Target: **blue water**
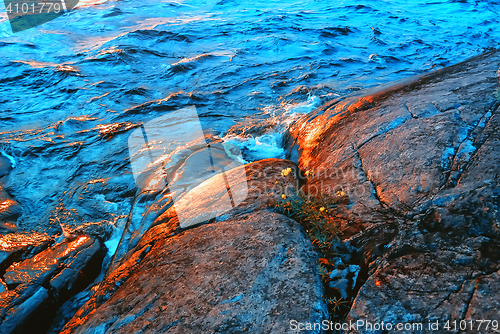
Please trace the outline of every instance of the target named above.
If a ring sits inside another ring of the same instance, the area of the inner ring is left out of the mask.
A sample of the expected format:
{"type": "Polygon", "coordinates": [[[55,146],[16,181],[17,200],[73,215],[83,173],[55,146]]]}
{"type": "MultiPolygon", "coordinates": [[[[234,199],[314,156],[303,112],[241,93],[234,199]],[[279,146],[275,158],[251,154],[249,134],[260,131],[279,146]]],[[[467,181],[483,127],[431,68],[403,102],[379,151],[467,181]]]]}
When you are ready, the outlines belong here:
{"type": "Polygon", "coordinates": [[[444,67],[499,46],[500,37],[499,22],[500,1],[381,1],[225,1],[133,1],[125,0],[86,4],[51,22],[23,32],[11,34],[4,7],[0,4],[0,143],[8,155],[14,157],[17,166],[4,183],[9,192],[22,204],[25,212],[19,223],[21,229],[50,228],[62,221],[72,224],[112,219],[128,213],[134,191],[127,153],[127,137],[134,125],[150,120],[171,110],[193,105],[197,107],[205,131],[239,143],[247,160],[284,156],[280,144],[280,134],[294,115],[308,112],[324,102],[359,90],[444,67]],[[115,196],[97,189],[103,197],[93,198],[101,179],[113,184],[115,196]]]}

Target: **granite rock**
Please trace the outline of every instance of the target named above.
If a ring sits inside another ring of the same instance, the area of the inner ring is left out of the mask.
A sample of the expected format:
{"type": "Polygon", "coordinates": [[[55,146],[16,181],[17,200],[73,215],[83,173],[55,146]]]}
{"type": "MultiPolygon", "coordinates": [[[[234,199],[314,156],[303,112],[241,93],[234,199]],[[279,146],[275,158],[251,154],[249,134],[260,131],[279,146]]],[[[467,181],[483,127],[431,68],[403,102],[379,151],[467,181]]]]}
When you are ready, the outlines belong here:
{"type": "Polygon", "coordinates": [[[216,332],[233,333],[246,331],[254,333],[291,333],[289,320],[295,319],[300,322],[319,322],[325,319],[327,311],[323,299],[323,287],[317,272],[317,259],[310,242],[298,223],[284,216],[264,210],[249,214],[242,214],[239,218],[201,226],[170,237],[160,238],[144,256],[138,265],[135,257],[130,257],[129,264],[137,266],[125,281],[119,283],[119,287],[108,300],[86,314],[80,310],[61,333],[157,333],[161,332],[184,333],[216,332]]]}
{"type": "MultiPolygon", "coordinates": [[[[34,255],[19,262],[15,262],[6,269],[2,280],[3,292],[0,292],[0,332],[8,334],[13,333],[45,333],[50,326],[58,308],[68,298],[86,287],[96,278],[100,271],[100,264],[104,256],[101,243],[87,236],[79,236],[72,240],[65,240],[41,251],[34,255]]],[[[33,245],[28,245],[24,251],[24,256],[29,250],[33,251],[33,245]]]]}
{"type": "Polygon", "coordinates": [[[6,192],[4,188],[0,186],[0,233],[4,233],[15,232],[17,229],[17,220],[22,214],[22,209],[19,203],[18,203],[6,192]]]}
{"type": "MultiPolygon", "coordinates": [[[[327,103],[292,126],[288,143],[291,153],[295,152],[300,168],[314,170],[314,177],[308,180],[307,189],[312,193],[334,195],[336,191],[345,191],[351,202],[340,210],[342,241],[356,247],[363,256],[365,276],[361,280],[360,289],[347,319],[351,321],[389,322],[438,321],[488,318],[494,309],[480,306],[478,302],[482,297],[475,285],[494,290],[500,262],[498,247],[500,240],[499,184],[500,166],[500,103],[495,96],[499,81],[500,51],[491,51],[461,63],[366,94],[327,103]]],[[[351,333],[372,333],[367,328],[360,328],[351,333]]]]}

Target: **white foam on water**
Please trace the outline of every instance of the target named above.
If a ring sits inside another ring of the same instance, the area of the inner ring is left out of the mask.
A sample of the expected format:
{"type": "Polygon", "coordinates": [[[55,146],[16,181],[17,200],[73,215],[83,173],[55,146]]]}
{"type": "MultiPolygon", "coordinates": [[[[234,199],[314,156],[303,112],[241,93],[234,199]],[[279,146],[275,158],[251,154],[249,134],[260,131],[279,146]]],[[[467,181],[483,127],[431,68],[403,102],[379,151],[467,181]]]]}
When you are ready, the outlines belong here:
{"type": "Polygon", "coordinates": [[[108,254],[110,258],[112,258],[116,251],[118,247],[123,233],[125,228],[127,219],[124,217],[117,219],[114,224],[115,227],[111,236],[108,240],[104,242],[104,243],[108,250],[108,254]]]}
{"type": "MultiPolygon", "coordinates": [[[[283,137],[291,123],[302,116],[312,111],[321,105],[321,99],[313,95],[309,95],[306,101],[298,103],[294,103],[283,106],[269,106],[264,108],[271,116],[279,119],[275,128],[259,136],[250,136],[246,137],[236,136],[227,136],[223,137],[224,142],[236,145],[242,150],[244,156],[247,160],[254,161],[269,158],[278,158],[282,159],[286,157],[286,153],[283,144],[284,144],[283,137]]],[[[245,163],[250,162],[245,160],[245,163]]]]}
{"type": "Polygon", "coordinates": [[[0,150],[0,154],[1,154],[5,157],[11,162],[12,168],[15,168],[16,166],[16,162],[14,157],[6,153],[4,150],[0,150]]]}
{"type": "Polygon", "coordinates": [[[302,102],[300,103],[296,103],[285,106],[285,115],[307,114],[308,113],[312,111],[316,108],[321,105],[321,99],[318,97],[313,95],[309,95],[307,101],[302,102]]]}
{"type": "MultiPolygon", "coordinates": [[[[244,153],[244,157],[248,160],[254,161],[269,158],[285,158],[285,151],[282,145],[282,140],[283,134],[279,132],[271,132],[260,136],[252,137],[247,137],[233,136],[224,138],[224,141],[238,146],[244,153]]],[[[247,163],[250,161],[244,161],[247,163]]]]}

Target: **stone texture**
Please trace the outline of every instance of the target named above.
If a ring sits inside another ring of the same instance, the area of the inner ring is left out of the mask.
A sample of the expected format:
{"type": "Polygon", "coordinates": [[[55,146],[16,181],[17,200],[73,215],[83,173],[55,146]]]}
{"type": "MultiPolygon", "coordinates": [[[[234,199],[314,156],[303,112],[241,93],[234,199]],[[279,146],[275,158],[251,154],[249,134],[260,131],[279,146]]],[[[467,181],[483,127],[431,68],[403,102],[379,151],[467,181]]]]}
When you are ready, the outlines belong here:
{"type": "Polygon", "coordinates": [[[60,306],[55,315],[49,330],[44,334],[59,334],[67,322],[71,320],[77,311],[88,301],[93,290],[91,286],[73,296],[62,305],[60,306]]]}
{"type": "MultiPolygon", "coordinates": [[[[104,256],[101,243],[87,236],[80,236],[72,240],[66,240],[43,250],[32,256],[20,262],[15,262],[6,269],[3,275],[3,292],[0,292],[0,333],[45,333],[50,326],[55,315],[58,306],[75,293],[86,287],[100,273],[100,265],[104,256]]],[[[18,234],[17,242],[10,251],[23,252],[22,256],[32,253],[48,243],[46,240],[36,240],[36,238],[25,238],[24,246],[18,234]]]]}
{"type": "Polygon", "coordinates": [[[9,334],[34,333],[43,333],[45,329],[49,326],[54,307],[54,301],[50,297],[47,288],[32,284],[20,284],[16,289],[7,291],[0,294],[0,332],[9,334]]]}
{"type": "MultiPolygon", "coordinates": [[[[91,298],[78,312],[68,327],[77,327],[101,305],[109,299],[113,294],[128,278],[131,274],[137,271],[142,261],[156,243],[168,238],[183,231],[180,227],[171,203],[171,195],[165,192],[155,196],[146,197],[138,196],[140,204],[133,204],[142,207],[143,214],[139,214],[141,210],[132,211],[129,221],[134,219],[147,225],[143,227],[139,224],[134,227],[135,231],[130,239],[130,234],[126,233],[122,239],[129,238],[124,244],[129,248],[122,249],[123,255],[117,254],[113,262],[108,269],[108,273],[106,277],[96,290],[91,298]],[[138,230],[148,230],[143,236],[134,237],[138,230]]],[[[297,176],[297,167],[291,161],[276,159],[268,159],[245,165],[248,191],[246,199],[242,203],[219,219],[224,220],[265,208],[274,203],[280,196],[282,191],[291,192],[296,190],[300,180],[297,176]],[[276,185],[276,181],[281,178],[281,170],[291,167],[294,171],[294,180],[286,189],[282,189],[276,185]]],[[[190,197],[203,203],[215,200],[203,188],[198,187],[190,191],[198,195],[190,197]]],[[[230,170],[227,177],[232,177],[230,170]]],[[[237,171],[236,175],[240,175],[241,171],[237,171]]],[[[135,223],[131,221],[130,226],[135,223]]]]}
{"type": "MultiPolygon", "coordinates": [[[[310,242],[298,223],[284,216],[267,211],[245,214],[236,219],[201,226],[172,237],[159,239],[146,254],[136,269],[108,300],[82,318],[81,309],[61,333],[90,333],[95,332],[118,333],[205,333],[232,333],[248,331],[254,333],[290,333],[289,320],[317,322],[326,318],[326,306],[322,298],[323,287],[316,270],[317,259],[310,242]]],[[[138,262],[132,257],[128,263],[133,264],[138,262]]]]}
{"type": "MultiPolygon", "coordinates": [[[[169,229],[169,233],[162,233],[162,235],[177,233],[190,226],[206,222],[210,220],[204,212],[211,210],[227,196],[226,187],[220,188],[222,182],[220,175],[208,179],[200,184],[195,186],[183,196],[180,197],[179,203],[173,206],[173,194],[167,191],[139,194],[134,204],[125,233],[121,241],[111,266],[111,270],[117,267],[126,253],[139,244],[145,245],[150,238],[155,236],[147,231],[157,225],[162,224],[169,224],[162,227],[163,230],[169,229]],[[179,224],[176,208],[184,211],[183,226],[179,224]]],[[[241,203],[227,212],[223,211],[219,212],[218,220],[225,220],[242,213],[256,211],[274,204],[279,199],[283,191],[289,193],[296,191],[299,185],[299,180],[297,166],[291,161],[279,159],[266,159],[235,168],[225,173],[232,190],[234,198],[238,197],[237,192],[241,192],[241,203]],[[291,167],[294,171],[294,179],[285,189],[281,189],[275,182],[281,178],[281,170],[291,167]]]]}
{"type": "MultiPolygon", "coordinates": [[[[351,310],[350,317],[352,321],[362,320],[371,322],[400,323],[415,322],[424,323],[440,321],[442,331],[445,321],[465,319],[469,303],[475,288],[476,280],[472,275],[469,267],[457,263],[456,259],[461,257],[452,251],[441,251],[436,253],[415,253],[406,255],[385,263],[377,269],[374,274],[370,276],[359,292],[351,310]]],[[[359,333],[370,332],[366,330],[355,330],[348,333],[359,333]]],[[[410,333],[429,333],[425,327],[422,331],[413,331],[410,333]]]]}
{"type": "MultiPolygon", "coordinates": [[[[232,184],[234,189],[240,190],[244,198],[238,206],[227,212],[221,211],[218,219],[221,220],[246,212],[252,212],[273,205],[278,200],[283,192],[290,193],[298,189],[299,183],[299,179],[297,176],[297,167],[290,161],[278,159],[266,159],[233,169],[226,173],[229,184],[232,184]],[[287,168],[293,168],[295,177],[287,189],[282,190],[276,185],[276,181],[281,179],[281,171],[287,168]]],[[[188,227],[208,220],[203,219],[204,212],[216,207],[225,195],[227,189],[222,189],[218,186],[223,182],[220,177],[212,177],[191,190],[179,200],[179,204],[170,208],[156,219],[153,226],[165,221],[178,221],[176,208],[185,209],[186,213],[184,219],[184,224],[181,228],[188,227]]]]}
{"type": "Polygon", "coordinates": [[[3,273],[11,265],[15,262],[19,262],[36,254],[44,250],[53,242],[51,238],[46,235],[34,232],[28,234],[12,233],[4,235],[0,235],[0,273],[3,273]]]}
{"type": "Polygon", "coordinates": [[[484,319],[497,320],[500,313],[500,271],[477,279],[473,295],[470,301],[468,311],[466,315],[467,319],[473,319],[477,320],[484,319]]]}
{"type": "MultiPolygon", "coordinates": [[[[351,203],[341,208],[342,241],[358,248],[363,255],[367,274],[347,320],[358,320],[403,322],[417,320],[461,320],[472,316],[486,319],[492,312],[470,301],[482,298],[475,289],[477,281],[486,288],[496,286],[495,278],[500,264],[500,214],[498,209],[500,190],[500,120],[499,103],[494,94],[498,90],[500,51],[492,51],[459,64],[364,95],[330,102],[303,118],[291,127],[288,145],[292,156],[296,156],[301,169],[314,169],[314,176],[306,186],[310,192],[331,195],[340,190],[347,193],[351,203]]],[[[369,333],[366,329],[354,333],[369,333]]]]}
{"type": "Polygon", "coordinates": [[[99,241],[90,238],[86,236],[80,236],[73,240],[57,244],[37,254],[33,257],[12,265],[7,269],[3,277],[7,285],[15,285],[23,283],[32,283],[42,285],[48,282],[54,283],[53,287],[58,287],[62,284],[67,275],[73,276],[65,271],[74,270],[80,271],[84,269],[83,265],[87,264],[93,257],[98,255],[101,247],[99,241]]]}
{"type": "Polygon", "coordinates": [[[1,178],[7,175],[12,171],[13,167],[11,161],[5,155],[0,152],[0,178],[1,178]]]}
{"type": "Polygon", "coordinates": [[[0,233],[13,232],[17,230],[17,220],[22,214],[22,209],[20,205],[0,186],[0,233]]]}

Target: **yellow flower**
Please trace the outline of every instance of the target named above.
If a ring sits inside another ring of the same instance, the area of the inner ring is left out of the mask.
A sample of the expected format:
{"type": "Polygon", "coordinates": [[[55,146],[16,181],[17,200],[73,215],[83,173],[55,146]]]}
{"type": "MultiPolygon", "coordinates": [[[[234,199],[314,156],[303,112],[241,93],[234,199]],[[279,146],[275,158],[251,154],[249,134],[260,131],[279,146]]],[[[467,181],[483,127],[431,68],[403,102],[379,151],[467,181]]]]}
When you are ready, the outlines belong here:
{"type": "Polygon", "coordinates": [[[282,194],[282,198],[285,199],[288,197],[284,194],[282,194]]]}
{"type": "Polygon", "coordinates": [[[278,180],[277,179],[275,183],[278,184],[278,180]]]}
{"type": "Polygon", "coordinates": [[[346,195],[345,192],[341,191],[337,191],[337,195],[338,197],[342,197],[346,195]]]}
{"type": "Polygon", "coordinates": [[[305,175],[308,176],[312,176],[313,174],[313,172],[309,170],[305,172],[305,175]]]}
{"type": "Polygon", "coordinates": [[[286,168],[288,169],[283,169],[281,173],[281,175],[285,177],[289,175],[290,174],[292,170],[291,168],[286,168]]]}
{"type": "Polygon", "coordinates": [[[320,210],[322,212],[326,209],[324,207],[320,207],[319,211],[320,210]]]}

